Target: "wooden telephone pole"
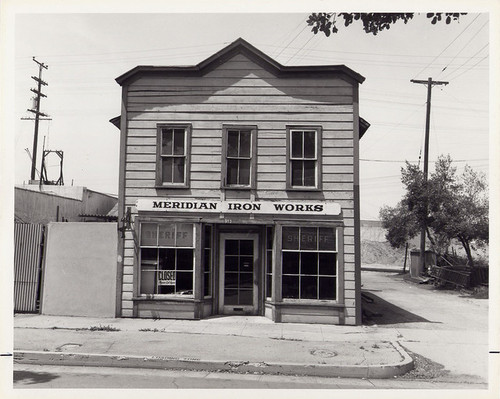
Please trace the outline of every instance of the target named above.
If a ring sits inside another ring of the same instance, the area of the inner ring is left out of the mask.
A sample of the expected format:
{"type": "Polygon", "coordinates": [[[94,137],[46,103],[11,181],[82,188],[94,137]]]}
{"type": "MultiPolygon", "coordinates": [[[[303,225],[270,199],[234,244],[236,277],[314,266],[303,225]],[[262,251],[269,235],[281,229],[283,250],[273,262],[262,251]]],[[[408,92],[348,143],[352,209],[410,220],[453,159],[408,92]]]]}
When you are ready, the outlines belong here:
{"type": "Polygon", "coordinates": [[[40,106],[41,98],[47,96],[41,92],[42,85],[47,86],[48,84],[42,80],[42,69],[48,69],[48,66],[38,61],[33,56],[33,60],[39,65],[39,73],[38,77],[32,76],[32,80],[33,78],[37,83],[37,89],[31,89],[37,96],[35,99],[34,109],[28,109],[28,111],[35,114],[35,124],[34,131],[33,150],[32,155],[31,176],[31,180],[34,181],[36,177],[35,175],[36,167],[37,150],[38,134],[38,130],[39,126],[40,116],[45,117],[49,116],[40,111],[40,106]]]}
{"type": "MultiPolygon", "coordinates": [[[[430,122],[431,100],[432,87],[435,85],[446,85],[450,82],[438,81],[434,81],[429,76],[428,80],[411,80],[412,83],[422,84],[427,85],[427,103],[426,118],[425,135],[424,158],[424,183],[427,183],[428,173],[429,144],[430,122]]],[[[425,269],[425,250],[426,230],[425,219],[424,221],[424,225],[421,230],[420,251],[420,275],[425,269]]],[[[426,214],[428,204],[425,204],[426,214]]]]}

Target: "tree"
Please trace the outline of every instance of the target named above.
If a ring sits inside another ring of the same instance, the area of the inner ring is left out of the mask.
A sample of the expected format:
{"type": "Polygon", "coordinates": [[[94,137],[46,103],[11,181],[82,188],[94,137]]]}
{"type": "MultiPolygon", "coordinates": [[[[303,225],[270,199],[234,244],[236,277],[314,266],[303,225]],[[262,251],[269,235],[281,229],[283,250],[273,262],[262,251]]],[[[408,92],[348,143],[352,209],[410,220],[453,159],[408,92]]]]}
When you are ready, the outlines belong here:
{"type": "Polygon", "coordinates": [[[437,160],[435,170],[426,182],[418,167],[407,162],[402,171],[402,182],[406,188],[406,193],[396,207],[383,207],[380,212],[383,227],[388,231],[386,237],[393,247],[398,247],[408,240],[416,236],[424,226],[427,230],[428,236],[432,246],[439,253],[444,252],[452,239],[457,239],[462,245],[467,255],[469,265],[474,266],[472,254],[475,245],[482,245],[488,242],[488,231],[489,225],[488,214],[489,210],[486,178],[484,174],[476,172],[467,165],[461,177],[456,175],[456,168],[452,166],[451,156],[441,156],[437,160]]]}
{"type": "MultiPolygon", "coordinates": [[[[337,25],[338,19],[343,18],[345,27],[347,27],[355,21],[360,20],[363,24],[363,28],[366,33],[371,33],[375,35],[384,30],[388,29],[398,21],[402,20],[405,24],[414,17],[415,13],[313,13],[308,16],[307,24],[312,27],[312,32],[315,34],[322,32],[328,37],[332,33],[337,33],[338,29],[337,25]]],[[[458,21],[461,15],[465,15],[467,13],[426,13],[427,18],[431,20],[432,25],[444,20],[447,25],[454,21],[458,21]]]]}

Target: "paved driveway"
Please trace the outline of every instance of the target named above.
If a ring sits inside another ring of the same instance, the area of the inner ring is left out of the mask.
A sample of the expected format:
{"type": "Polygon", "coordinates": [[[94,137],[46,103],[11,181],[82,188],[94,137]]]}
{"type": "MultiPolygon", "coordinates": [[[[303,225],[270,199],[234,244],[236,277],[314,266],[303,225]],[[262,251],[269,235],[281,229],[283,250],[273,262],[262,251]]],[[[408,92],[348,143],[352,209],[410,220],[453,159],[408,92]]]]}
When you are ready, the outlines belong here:
{"type": "Polygon", "coordinates": [[[486,382],[488,378],[488,300],[473,298],[455,291],[435,289],[432,285],[414,283],[397,273],[362,271],[363,308],[365,315],[364,323],[382,329],[386,328],[395,329],[399,332],[400,342],[407,349],[442,365],[451,373],[451,377],[457,380],[465,380],[486,382]]]}

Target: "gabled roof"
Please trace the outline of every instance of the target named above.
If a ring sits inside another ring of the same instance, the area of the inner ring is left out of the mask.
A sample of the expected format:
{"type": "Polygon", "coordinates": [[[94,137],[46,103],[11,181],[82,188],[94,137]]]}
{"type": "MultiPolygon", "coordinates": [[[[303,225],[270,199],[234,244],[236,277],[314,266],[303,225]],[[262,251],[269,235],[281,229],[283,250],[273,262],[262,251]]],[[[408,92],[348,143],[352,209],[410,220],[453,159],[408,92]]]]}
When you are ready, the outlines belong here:
{"type": "Polygon", "coordinates": [[[138,66],[119,76],[116,80],[120,85],[126,84],[138,77],[147,75],[174,76],[202,76],[216,68],[238,54],[243,54],[260,66],[277,76],[282,78],[291,77],[332,77],[337,76],[347,78],[359,83],[362,83],[365,79],[364,77],[344,65],[297,66],[284,66],[279,63],[240,37],[235,41],[210,57],[196,65],[192,66],[138,66]]]}

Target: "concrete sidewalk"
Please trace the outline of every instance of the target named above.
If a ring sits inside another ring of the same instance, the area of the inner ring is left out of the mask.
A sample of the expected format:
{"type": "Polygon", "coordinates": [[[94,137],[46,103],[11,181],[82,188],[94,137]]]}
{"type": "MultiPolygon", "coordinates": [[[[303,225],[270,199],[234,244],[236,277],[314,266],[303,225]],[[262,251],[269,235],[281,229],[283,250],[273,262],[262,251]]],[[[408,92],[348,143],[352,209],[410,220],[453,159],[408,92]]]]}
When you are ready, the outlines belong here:
{"type": "Polygon", "coordinates": [[[394,328],[381,331],[374,327],[360,326],[343,326],[275,323],[263,317],[229,316],[194,321],[182,320],[168,320],[67,317],[19,314],[14,317],[14,360],[19,363],[173,369],[245,372],[273,374],[368,378],[391,378],[405,373],[413,368],[413,360],[398,343],[398,333],[394,328]]]}

